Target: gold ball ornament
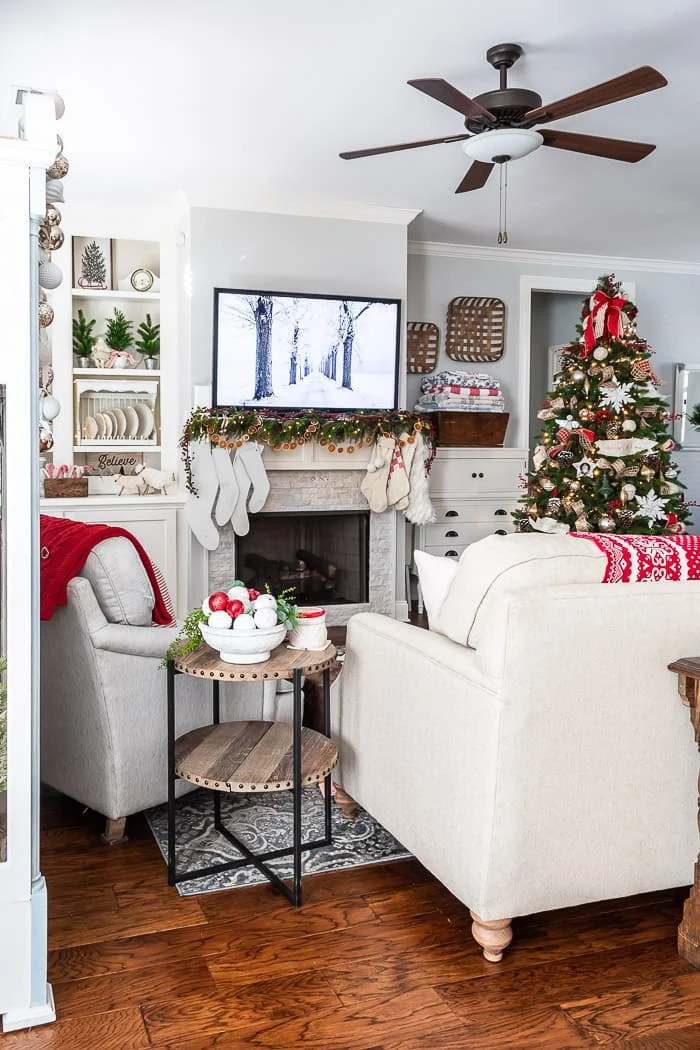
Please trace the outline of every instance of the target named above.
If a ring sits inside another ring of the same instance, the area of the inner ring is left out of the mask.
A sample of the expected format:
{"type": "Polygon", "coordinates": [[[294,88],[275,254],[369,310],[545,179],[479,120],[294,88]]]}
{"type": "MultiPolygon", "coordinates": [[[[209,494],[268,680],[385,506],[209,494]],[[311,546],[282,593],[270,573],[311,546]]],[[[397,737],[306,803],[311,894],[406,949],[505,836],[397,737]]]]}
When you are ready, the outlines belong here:
{"type": "Polygon", "coordinates": [[[59,227],[51,226],[48,227],[42,224],[39,228],[38,240],[40,248],[49,251],[54,251],[60,249],[64,242],[64,236],[63,232],[59,227]]]}
{"type": "Polygon", "coordinates": [[[42,328],[50,326],[54,319],[54,309],[46,302],[39,302],[38,313],[39,323],[42,328]]]}
{"type": "Polygon", "coordinates": [[[66,176],[69,170],[69,163],[66,157],[60,152],[56,157],[52,165],[47,170],[47,178],[60,180],[66,176]]]}

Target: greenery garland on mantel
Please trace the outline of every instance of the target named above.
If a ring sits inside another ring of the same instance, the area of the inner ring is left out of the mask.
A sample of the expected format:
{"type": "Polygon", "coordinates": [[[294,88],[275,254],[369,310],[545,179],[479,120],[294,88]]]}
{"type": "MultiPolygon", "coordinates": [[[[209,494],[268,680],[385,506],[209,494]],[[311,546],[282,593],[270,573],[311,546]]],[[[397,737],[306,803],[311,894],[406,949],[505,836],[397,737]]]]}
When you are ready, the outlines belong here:
{"type": "Polygon", "coordinates": [[[426,468],[430,469],[435,449],[435,429],[433,420],[427,416],[404,411],[330,413],[311,410],[298,411],[240,408],[198,408],[194,409],[185,424],[180,442],[181,455],[184,463],[187,489],[195,495],[191,471],[190,442],[208,439],[214,446],[233,450],[251,439],[265,443],[274,451],[288,451],[315,440],[331,453],[351,455],[364,445],[371,445],[381,436],[391,436],[399,440],[402,433],[409,433],[407,440],[411,444],[421,430],[428,449],[426,468]]]}

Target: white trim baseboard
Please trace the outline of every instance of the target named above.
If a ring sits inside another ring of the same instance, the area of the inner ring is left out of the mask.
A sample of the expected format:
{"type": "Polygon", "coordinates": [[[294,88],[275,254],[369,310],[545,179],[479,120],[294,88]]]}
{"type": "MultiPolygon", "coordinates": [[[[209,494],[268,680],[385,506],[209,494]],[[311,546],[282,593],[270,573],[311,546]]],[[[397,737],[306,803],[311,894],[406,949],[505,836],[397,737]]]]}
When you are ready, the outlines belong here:
{"type": "Polygon", "coordinates": [[[531,250],[425,241],[408,241],[408,255],[437,256],[524,265],[540,265],[552,267],[566,266],[588,268],[599,274],[604,271],[624,272],[629,270],[694,275],[700,275],[700,262],[596,255],[531,250]]]}

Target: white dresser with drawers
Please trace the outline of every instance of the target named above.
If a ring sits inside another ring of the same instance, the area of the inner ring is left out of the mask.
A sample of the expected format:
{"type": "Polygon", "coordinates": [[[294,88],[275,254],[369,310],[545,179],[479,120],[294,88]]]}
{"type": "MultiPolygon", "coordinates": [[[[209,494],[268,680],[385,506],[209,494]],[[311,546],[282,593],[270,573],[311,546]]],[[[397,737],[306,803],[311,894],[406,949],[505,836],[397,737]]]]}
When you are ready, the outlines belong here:
{"type": "Polygon", "coordinates": [[[418,527],[415,539],[415,547],[437,556],[458,557],[467,545],[494,533],[514,532],[511,512],[515,510],[524,491],[520,486],[520,476],[527,472],[528,450],[512,448],[438,448],[430,476],[430,494],[436,513],[436,523],[418,527]]]}

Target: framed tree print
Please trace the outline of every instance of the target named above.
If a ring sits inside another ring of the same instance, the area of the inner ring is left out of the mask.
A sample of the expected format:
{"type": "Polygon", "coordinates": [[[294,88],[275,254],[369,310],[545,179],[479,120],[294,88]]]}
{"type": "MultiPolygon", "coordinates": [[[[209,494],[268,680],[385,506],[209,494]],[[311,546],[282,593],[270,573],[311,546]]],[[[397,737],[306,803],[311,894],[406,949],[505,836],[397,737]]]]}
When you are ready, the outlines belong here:
{"type": "Polygon", "coordinates": [[[111,242],[110,238],[88,237],[73,237],[73,288],[87,290],[110,290],[112,286],[112,261],[111,242]]]}

